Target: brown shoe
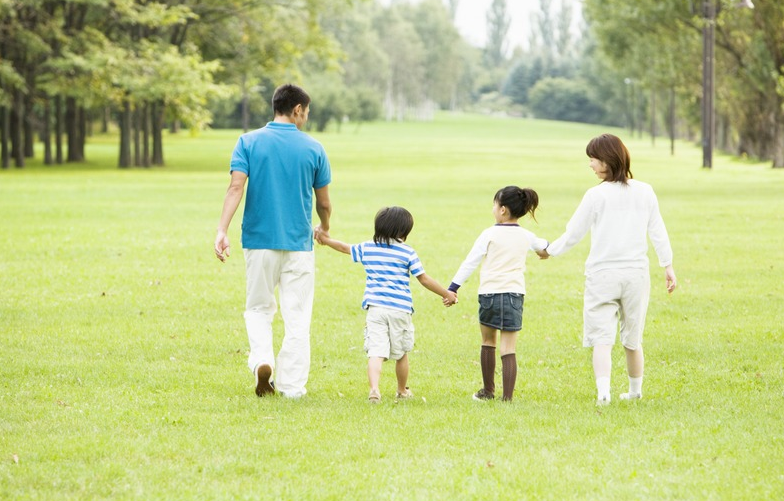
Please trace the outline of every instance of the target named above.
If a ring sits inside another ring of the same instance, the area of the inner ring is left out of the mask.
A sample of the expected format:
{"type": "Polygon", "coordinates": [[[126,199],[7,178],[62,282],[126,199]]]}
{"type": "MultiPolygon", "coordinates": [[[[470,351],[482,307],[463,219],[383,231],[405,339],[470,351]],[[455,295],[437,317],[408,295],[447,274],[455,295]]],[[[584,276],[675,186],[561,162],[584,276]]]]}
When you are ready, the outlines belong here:
{"type": "Polygon", "coordinates": [[[407,387],[406,387],[404,392],[397,392],[396,394],[396,398],[400,400],[404,400],[413,398],[414,396],[413,392],[407,387]]]}
{"type": "Polygon", "coordinates": [[[256,368],[256,383],[255,392],[258,397],[263,397],[266,395],[270,395],[276,393],[270,381],[272,374],[272,369],[270,365],[262,364],[256,368]]]}

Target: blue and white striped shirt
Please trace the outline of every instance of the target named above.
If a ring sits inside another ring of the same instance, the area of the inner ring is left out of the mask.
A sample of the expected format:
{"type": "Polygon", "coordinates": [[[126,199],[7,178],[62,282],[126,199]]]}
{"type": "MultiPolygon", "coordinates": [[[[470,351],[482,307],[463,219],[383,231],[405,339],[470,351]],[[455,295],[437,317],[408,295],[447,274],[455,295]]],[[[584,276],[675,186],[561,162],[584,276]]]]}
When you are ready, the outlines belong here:
{"type": "Polygon", "coordinates": [[[389,246],[376,244],[371,241],[351,246],[351,254],[353,262],[359,262],[363,265],[366,272],[366,284],[362,304],[363,309],[367,309],[369,305],[379,306],[397,309],[413,313],[413,302],[410,286],[409,275],[418,276],[426,272],[413,248],[402,242],[396,242],[389,246]]]}

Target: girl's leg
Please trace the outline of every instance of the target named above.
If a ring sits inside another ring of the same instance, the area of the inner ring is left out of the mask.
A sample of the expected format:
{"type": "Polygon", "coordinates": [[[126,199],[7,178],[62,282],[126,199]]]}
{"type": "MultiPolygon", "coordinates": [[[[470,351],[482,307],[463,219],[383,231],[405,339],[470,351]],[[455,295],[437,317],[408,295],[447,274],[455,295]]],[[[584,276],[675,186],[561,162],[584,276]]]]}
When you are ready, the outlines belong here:
{"type": "Polygon", "coordinates": [[[599,403],[609,403],[610,399],[610,379],[612,363],[611,355],[612,345],[596,345],[593,349],[593,366],[595,375],[597,390],[597,399],[599,403]]]}
{"type": "Polygon", "coordinates": [[[486,393],[493,395],[495,390],[494,375],[496,364],[495,351],[496,353],[496,343],[497,329],[480,324],[480,330],[482,337],[482,343],[480,355],[480,362],[482,371],[483,383],[483,387],[486,393]]]}
{"type": "Polygon", "coordinates": [[[400,359],[396,361],[396,365],[397,387],[398,385],[397,394],[405,394],[407,387],[407,381],[409,373],[409,363],[408,358],[406,353],[400,359]]]}
{"type": "Polygon", "coordinates": [[[518,332],[501,331],[500,340],[500,350],[502,365],[503,400],[508,402],[512,400],[517,375],[516,352],[516,343],[518,332]]]}
{"type": "Polygon", "coordinates": [[[637,398],[641,398],[642,394],[641,390],[644,370],[644,357],[642,345],[636,350],[631,350],[625,347],[627,365],[627,369],[629,380],[629,392],[622,394],[620,398],[624,400],[637,398]]]}

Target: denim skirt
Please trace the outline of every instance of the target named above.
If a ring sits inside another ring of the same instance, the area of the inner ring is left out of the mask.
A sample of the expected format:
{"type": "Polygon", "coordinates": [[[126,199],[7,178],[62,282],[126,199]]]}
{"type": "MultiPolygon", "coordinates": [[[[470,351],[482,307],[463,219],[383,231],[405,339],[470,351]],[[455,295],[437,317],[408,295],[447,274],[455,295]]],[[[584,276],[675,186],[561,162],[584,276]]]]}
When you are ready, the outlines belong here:
{"type": "Polygon", "coordinates": [[[522,319],[524,298],[524,294],[514,293],[495,293],[493,294],[480,294],[478,298],[479,304],[479,320],[480,324],[504,331],[520,331],[522,328],[522,319]]]}

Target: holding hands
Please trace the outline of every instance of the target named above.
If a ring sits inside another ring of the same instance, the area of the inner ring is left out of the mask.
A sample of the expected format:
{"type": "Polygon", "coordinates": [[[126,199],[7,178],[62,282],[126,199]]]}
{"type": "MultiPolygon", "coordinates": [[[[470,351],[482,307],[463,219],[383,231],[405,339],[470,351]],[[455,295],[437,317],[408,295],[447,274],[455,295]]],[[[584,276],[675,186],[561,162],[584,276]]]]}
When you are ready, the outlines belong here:
{"type": "Polygon", "coordinates": [[[328,230],[324,230],[321,225],[317,225],[319,226],[314,227],[314,238],[318,243],[323,245],[327,242],[324,241],[329,238],[329,234],[328,230]]]}

